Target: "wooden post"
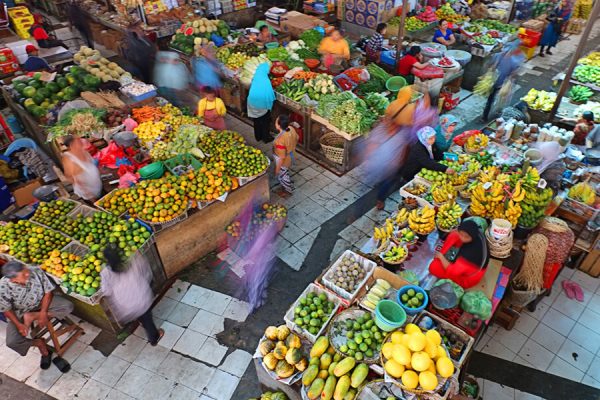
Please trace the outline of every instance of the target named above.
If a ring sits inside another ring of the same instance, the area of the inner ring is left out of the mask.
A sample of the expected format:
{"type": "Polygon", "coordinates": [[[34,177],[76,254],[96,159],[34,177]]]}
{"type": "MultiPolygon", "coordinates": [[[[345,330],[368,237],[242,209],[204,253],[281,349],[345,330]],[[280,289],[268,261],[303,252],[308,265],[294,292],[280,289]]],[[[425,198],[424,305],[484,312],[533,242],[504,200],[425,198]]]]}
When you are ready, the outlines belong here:
{"type": "Polygon", "coordinates": [[[596,1],[593,6],[591,13],[578,45],[569,65],[559,89],[556,99],[550,113],[550,121],[553,119],[564,96],[570,84],[571,77],[579,59],[583,53],[584,47],[587,42],[594,24],[600,13],[600,1],[596,1]]]}
{"type": "Polygon", "coordinates": [[[402,44],[404,39],[405,29],[405,24],[406,16],[408,5],[408,0],[403,0],[401,16],[400,20],[396,50],[396,66],[399,61],[403,45],[402,44]]]}

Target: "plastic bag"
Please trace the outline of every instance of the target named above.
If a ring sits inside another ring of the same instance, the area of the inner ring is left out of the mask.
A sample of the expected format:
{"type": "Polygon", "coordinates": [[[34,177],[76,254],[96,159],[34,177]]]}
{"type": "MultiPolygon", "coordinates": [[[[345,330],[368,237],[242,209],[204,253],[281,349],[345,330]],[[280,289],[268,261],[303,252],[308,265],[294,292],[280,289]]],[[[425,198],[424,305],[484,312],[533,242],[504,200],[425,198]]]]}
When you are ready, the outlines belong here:
{"type": "Polygon", "coordinates": [[[410,270],[404,270],[398,273],[399,278],[400,277],[411,284],[415,285],[419,285],[419,280],[415,272],[410,270]]]}
{"type": "Polygon", "coordinates": [[[449,283],[452,287],[457,297],[459,302],[465,293],[464,289],[460,286],[451,280],[449,279],[440,279],[432,286],[435,287],[440,286],[446,283],[449,283]]]}
{"type": "Polygon", "coordinates": [[[118,160],[126,157],[124,152],[118,145],[111,141],[108,146],[103,149],[99,151],[96,157],[99,163],[99,167],[105,166],[112,169],[116,169],[119,165],[117,163],[118,160]]]}
{"type": "Polygon", "coordinates": [[[492,312],[492,304],[491,302],[482,291],[472,291],[464,294],[461,300],[460,306],[464,311],[472,314],[482,320],[487,320],[491,316],[492,312]]]}
{"type": "Polygon", "coordinates": [[[480,130],[468,130],[470,131],[466,131],[459,135],[454,138],[453,141],[456,145],[463,146],[469,137],[472,136],[482,133],[480,130]]]}

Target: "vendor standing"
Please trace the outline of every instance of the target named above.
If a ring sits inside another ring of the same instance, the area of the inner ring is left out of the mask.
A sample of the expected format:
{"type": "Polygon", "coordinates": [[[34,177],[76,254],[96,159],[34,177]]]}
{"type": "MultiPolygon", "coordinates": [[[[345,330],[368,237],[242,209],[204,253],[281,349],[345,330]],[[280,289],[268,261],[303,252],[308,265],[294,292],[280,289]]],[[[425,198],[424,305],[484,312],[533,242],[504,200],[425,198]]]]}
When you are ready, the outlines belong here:
{"type": "Polygon", "coordinates": [[[447,174],[454,174],[454,170],[438,162],[434,159],[432,147],[436,139],[436,133],[434,129],[428,126],[427,126],[420,129],[417,133],[418,141],[412,145],[409,151],[407,159],[402,170],[402,175],[405,181],[411,181],[419,171],[423,168],[435,171],[444,172],[447,174]]]}
{"type": "Polygon", "coordinates": [[[67,151],[63,153],[62,161],[64,168],[64,173],[68,181],[73,184],[74,193],[83,199],[89,201],[94,201],[98,199],[102,192],[102,184],[99,170],[90,154],[85,149],[84,141],[79,137],[68,135],[63,140],[63,144],[67,147],[67,151]]]}
{"type": "Polygon", "coordinates": [[[350,49],[348,43],[338,30],[333,30],[329,35],[323,38],[319,46],[318,51],[322,56],[325,67],[328,68],[333,64],[337,64],[339,65],[346,62],[350,59],[350,49]]]}
{"type": "Polygon", "coordinates": [[[421,53],[421,47],[415,45],[410,48],[403,57],[399,60],[397,70],[399,74],[404,77],[409,84],[414,84],[414,76],[412,72],[413,68],[424,69],[429,63],[423,63],[423,57],[421,53]]]}
{"type": "Polygon", "coordinates": [[[443,45],[447,47],[452,45],[457,41],[453,33],[449,28],[447,20],[441,19],[438,24],[438,28],[434,33],[432,41],[443,45]]]}
{"type": "Polygon", "coordinates": [[[257,142],[262,141],[265,143],[273,142],[273,138],[270,134],[271,120],[271,111],[276,98],[269,76],[270,65],[266,63],[262,63],[258,67],[253,78],[251,83],[247,100],[247,109],[248,117],[253,120],[254,132],[254,137],[257,142]]]}
{"type": "Polygon", "coordinates": [[[429,267],[430,273],[440,279],[449,279],[465,289],[470,288],[478,284],[485,274],[489,258],[487,244],[486,240],[480,228],[474,221],[467,220],[462,222],[456,230],[451,232],[446,239],[442,248],[435,256],[429,267]]]}
{"type": "Polygon", "coordinates": [[[458,119],[454,116],[450,114],[445,114],[440,117],[440,125],[436,129],[436,137],[434,146],[435,154],[441,157],[442,153],[447,151],[452,144],[454,138],[457,134],[456,127],[458,123],[458,119]]]}
{"type": "Polygon", "coordinates": [[[384,35],[385,35],[387,28],[387,24],[381,23],[377,25],[376,31],[366,44],[365,49],[368,59],[375,62],[379,62],[380,60],[381,52],[383,48],[384,35]]]}

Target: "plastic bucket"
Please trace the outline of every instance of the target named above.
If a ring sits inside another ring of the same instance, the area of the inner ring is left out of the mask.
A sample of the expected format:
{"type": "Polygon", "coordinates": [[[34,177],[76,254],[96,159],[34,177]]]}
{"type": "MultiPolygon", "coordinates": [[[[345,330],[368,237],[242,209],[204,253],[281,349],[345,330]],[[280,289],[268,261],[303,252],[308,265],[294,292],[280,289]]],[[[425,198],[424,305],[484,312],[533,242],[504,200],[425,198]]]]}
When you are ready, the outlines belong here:
{"type": "Polygon", "coordinates": [[[508,236],[512,230],[512,224],[508,221],[504,219],[494,219],[491,224],[490,231],[493,237],[498,240],[502,239],[508,236]]]}
{"type": "Polygon", "coordinates": [[[400,288],[397,292],[396,299],[397,303],[401,306],[408,315],[415,315],[419,313],[425,309],[427,305],[429,300],[427,292],[419,286],[415,285],[407,285],[400,288]],[[402,295],[406,293],[411,289],[418,293],[422,293],[424,298],[421,306],[416,308],[409,307],[404,305],[401,300],[402,295]]]}
{"type": "Polygon", "coordinates": [[[402,88],[407,85],[406,79],[400,76],[393,76],[386,81],[386,87],[389,91],[393,92],[397,92],[402,88]]]}
{"type": "Polygon", "coordinates": [[[395,302],[388,300],[381,300],[377,305],[375,309],[375,322],[378,327],[384,331],[389,332],[401,327],[406,321],[406,312],[400,305],[395,302]]]}

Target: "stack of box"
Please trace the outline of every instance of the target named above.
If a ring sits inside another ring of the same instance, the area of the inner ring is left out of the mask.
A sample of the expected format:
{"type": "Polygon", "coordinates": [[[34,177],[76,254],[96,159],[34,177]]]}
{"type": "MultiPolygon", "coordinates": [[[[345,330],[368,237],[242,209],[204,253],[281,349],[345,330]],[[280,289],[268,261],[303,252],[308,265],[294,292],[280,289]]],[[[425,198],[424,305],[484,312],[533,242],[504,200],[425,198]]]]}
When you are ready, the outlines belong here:
{"type": "Polygon", "coordinates": [[[221,4],[222,12],[225,13],[229,13],[234,11],[233,1],[231,0],[221,0],[221,4]]]}
{"type": "Polygon", "coordinates": [[[215,16],[221,15],[223,13],[221,5],[221,2],[218,0],[205,0],[203,2],[206,8],[206,12],[207,14],[211,14],[215,16]]]}
{"type": "Polygon", "coordinates": [[[372,29],[375,29],[379,23],[383,21],[385,14],[393,8],[394,2],[391,0],[346,0],[345,5],[345,21],[354,24],[372,29]]]}
{"type": "Polygon", "coordinates": [[[22,6],[18,6],[9,9],[8,12],[11,23],[16,34],[23,39],[27,39],[31,36],[29,30],[34,23],[34,19],[27,7],[22,6]]]}
{"type": "Polygon", "coordinates": [[[304,31],[312,29],[318,26],[325,27],[327,26],[327,23],[323,21],[316,17],[307,15],[296,11],[290,11],[281,18],[280,26],[283,31],[290,34],[294,38],[298,38],[304,31]]]}
{"type": "Polygon", "coordinates": [[[0,74],[4,75],[8,75],[14,73],[20,69],[18,60],[15,55],[11,49],[6,47],[7,48],[0,48],[0,74]]]}

